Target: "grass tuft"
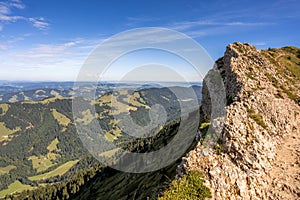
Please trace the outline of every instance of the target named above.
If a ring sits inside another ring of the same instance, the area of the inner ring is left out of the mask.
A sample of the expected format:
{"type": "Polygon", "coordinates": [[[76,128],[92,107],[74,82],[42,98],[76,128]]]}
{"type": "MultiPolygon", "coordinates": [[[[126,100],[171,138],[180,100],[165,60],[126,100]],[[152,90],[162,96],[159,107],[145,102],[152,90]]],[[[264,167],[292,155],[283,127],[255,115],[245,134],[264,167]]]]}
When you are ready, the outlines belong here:
{"type": "Polygon", "coordinates": [[[211,198],[211,193],[209,189],[204,184],[203,186],[204,179],[202,173],[198,171],[190,171],[180,179],[172,181],[170,188],[164,193],[162,197],[158,198],[160,200],[203,200],[206,198],[211,198]]]}
{"type": "Polygon", "coordinates": [[[264,122],[261,116],[258,114],[251,113],[250,115],[249,113],[249,117],[253,119],[256,123],[265,129],[267,128],[267,126],[264,122]]]}

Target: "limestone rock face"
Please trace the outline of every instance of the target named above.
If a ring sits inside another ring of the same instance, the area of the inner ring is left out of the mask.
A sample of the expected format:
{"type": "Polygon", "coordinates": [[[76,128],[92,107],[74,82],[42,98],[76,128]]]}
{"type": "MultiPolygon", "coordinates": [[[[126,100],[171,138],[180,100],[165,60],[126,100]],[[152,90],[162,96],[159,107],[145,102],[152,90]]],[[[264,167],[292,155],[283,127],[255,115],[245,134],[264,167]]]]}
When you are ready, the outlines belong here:
{"type": "MultiPolygon", "coordinates": [[[[228,46],[223,57],[217,61],[214,69],[219,71],[225,87],[227,103],[225,123],[221,128],[222,153],[217,154],[215,148],[206,149],[200,144],[185,157],[182,163],[178,168],[178,177],[183,171],[194,170],[199,170],[203,172],[206,180],[205,184],[210,188],[214,199],[244,199],[300,199],[300,107],[299,103],[300,91],[300,81],[289,68],[285,66],[283,60],[286,55],[284,51],[278,50],[269,51],[265,50],[259,50],[248,44],[235,43],[228,46]]],[[[208,88],[203,86],[203,111],[210,117],[211,106],[208,88]]]]}

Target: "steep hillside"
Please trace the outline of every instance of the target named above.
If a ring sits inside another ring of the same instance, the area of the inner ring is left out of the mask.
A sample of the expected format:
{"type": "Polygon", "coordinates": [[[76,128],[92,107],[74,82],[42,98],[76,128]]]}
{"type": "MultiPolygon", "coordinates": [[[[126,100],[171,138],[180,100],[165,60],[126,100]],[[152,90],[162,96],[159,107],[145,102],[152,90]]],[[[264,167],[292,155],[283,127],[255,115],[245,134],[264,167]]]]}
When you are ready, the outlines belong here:
{"type": "MultiPolygon", "coordinates": [[[[235,43],[228,46],[223,57],[216,61],[214,69],[220,72],[225,86],[227,103],[226,110],[226,118],[222,130],[221,135],[214,148],[206,149],[200,144],[183,159],[183,163],[178,167],[178,176],[185,172],[194,170],[202,172],[204,176],[204,183],[211,191],[213,199],[300,199],[300,193],[300,75],[300,49],[293,47],[286,47],[279,49],[258,50],[253,46],[247,44],[235,43]]],[[[204,86],[202,106],[208,118],[211,105],[209,101],[209,93],[204,86]]],[[[210,119],[212,125],[220,119],[210,119]]]]}

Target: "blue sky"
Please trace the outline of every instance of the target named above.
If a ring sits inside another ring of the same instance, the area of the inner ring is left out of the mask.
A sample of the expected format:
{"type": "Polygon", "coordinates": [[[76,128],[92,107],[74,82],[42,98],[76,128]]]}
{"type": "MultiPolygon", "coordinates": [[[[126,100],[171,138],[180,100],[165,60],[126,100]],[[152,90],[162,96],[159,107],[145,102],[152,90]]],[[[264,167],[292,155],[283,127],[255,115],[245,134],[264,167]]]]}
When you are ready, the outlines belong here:
{"type": "Polygon", "coordinates": [[[101,1],[91,0],[87,1],[77,0],[0,0],[0,80],[75,80],[80,68],[91,51],[106,38],[123,31],[134,28],[147,27],[163,27],[182,32],[195,40],[204,47],[214,60],[222,56],[225,50],[226,45],[235,41],[248,42],[260,48],[279,47],[291,45],[300,47],[300,11],[300,2],[296,0],[250,1],[236,1],[226,0],[208,1],[204,0],[176,1],[142,1],[138,0],[120,1],[101,1]]]}

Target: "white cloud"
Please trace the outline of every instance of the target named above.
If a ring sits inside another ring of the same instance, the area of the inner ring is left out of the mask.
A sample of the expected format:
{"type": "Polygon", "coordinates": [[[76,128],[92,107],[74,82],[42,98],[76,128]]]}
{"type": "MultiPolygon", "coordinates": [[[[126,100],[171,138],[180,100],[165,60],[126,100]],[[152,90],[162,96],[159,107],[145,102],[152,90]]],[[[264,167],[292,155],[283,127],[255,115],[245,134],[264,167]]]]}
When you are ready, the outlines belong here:
{"type": "Polygon", "coordinates": [[[33,25],[35,27],[42,30],[47,28],[49,25],[49,23],[45,21],[45,19],[41,17],[42,18],[28,18],[28,19],[33,25]]]}
{"type": "Polygon", "coordinates": [[[14,7],[20,9],[24,9],[25,7],[22,3],[12,2],[0,2],[0,21],[15,21],[19,19],[23,19],[23,17],[12,15],[11,14],[11,9],[14,7]]]}
{"type": "Polygon", "coordinates": [[[21,3],[17,3],[15,1],[14,3],[10,3],[11,6],[19,9],[24,9],[25,7],[25,5],[20,2],[21,3]]]}
{"type": "Polygon", "coordinates": [[[230,18],[222,19],[218,17],[213,18],[213,17],[210,19],[206,19],[191,21],[186,21],[176,22],[169,25],[168,28],[182,32],[193,38],[198,38],[203,37],[209,35],[219,35],[232,33],[237,31],[244,30],[251,28],[252,29],[257,27],[274,25],[274,23],[268,22],[255,22],[235,21],[234,19],[230,18]]]}
{"type": "MultiPolygon", "coordinates": [[[[37,18],[35,17],[31,17],[27,18],[23,16],[14,15],[12,12],[12,10],[13,8],[18,9],[20,10],[25,9],[25,5],[23,4],[21,0],[9,0],[11,1],[4,2],[0,2],[0,22],[5,23],[10,23],[15,22],[19,20],[27,20],[35,27],[42,30],[46,29],[49,25],[49,24],[45,19],[41,17],[37,18]]],[[[2,23],[2,27],[3,29],[3,25],[2,23]]],[[[0,31],[2,30],[1,28],[0,31]]]]}
{"type": "MultiPolygon", "coordinates": [[[[40,44],[28,49],[20,50],[4,51],[0,67],[1,71],[0,75],[0,79],[11,80],[53,80],[58,81],[75,80],[79,73],[79,71],[93,49],[94,49],[104,40],[103,38],[86,40],[86,39],[80,38],[55,44],[40,44]]],[[[116,59],[119,55],[117,50],[120,46],[118,45],[137,47],[141,43],[146,42],[145,46],[162,42],[177,41],[181,39],[176,36],[164,33],[164,29],[159,30],[149,29],[149,30],[129,33],[109,45],[106,45],[107,51],[105,55],[109,57],[114,56],[116,59]]],[[[192,54],[196,49],[190,49],[186,54],[192,54]]],[[[179,44],[182,48],[186,49],[183,45],[179,44]]],[[[120,65],[123,70],[125,65],[120,65]]],[[[98,76],[98,74],[93,73],[93,76],[98,76]]],[[[100,58],[97,57],[97,64],[100,58]]],[[[96,65],[101,67],[101,63],[96,65]]],[[[108,71],[109,76],[110,71],[108,71]]]]}
{"type": "Polygon", "coordinates": [[[53,58],[57,59],[64,58],[66,57],[74,54],[74,52],[72,48],[81,43],[81,40],[75,40],[73,41],[60,44],[40,44],[33,48],[25,52],[21,52],[16,56],[23,59],[24,58],[53,58]]]}
{"type": "Polygon", "coordinates": [[[175,30],[181,31],[185,30],[198,26],[211,25],[215,25],[215,22],[203,20],[204,21],[191,21],[177,22],[171,25],[170,28],[174,29],[175,30]]]}
{"type": "Polygon", "coordinates": [[[21,19],[26,19],[24,17],[20,16],[14,16],[4,15],[0,15],[0,21],[10,22],[14,22],[21,19]]]}
{"type": "Polygon", "coordinates": [[[9,14],[10,13],[10,9],[9,4],[8,4],[5,2],[0,2],[0,13],[3,14],[9,14]]]}
{"type": "MultiPolygon", "coordinates": [[[[91,46],[94,42],[91,40],[77,39],[72,40],[64,42],[65,43],[51,44],[40,44],[28,49],[24,50],[20,50],[14,49],[10,51],[2,51],[3,59],[1,55],[1,64],[0,68],[1,70],[0,79],[11,80],[55,80],[59,81],[64,80],[75,80],[76,77],[81,66],[89,54],[92,49],[85,48],[87,46],[91,46]]],[[[0,44],[0,49],[5,49],[8,47],[4,44],[0,44]]],[[[15,41],[19,38],[14,38],[15,41]]],[[[95,44],[93,47],[95,48],[95,44]]]]}
{"type": "Polygon", "coordinates": [[[224,22],[212,20],[201,20],[197,21],[190,21],[178,22],[174,23],[169,27],[172,29],[180,31],[183,31],[195,28],[201,28],[209,26],[232,26],[256,26],[269,25],[272,23],[256,22],[244,22],[236,21],[224,22]]]}
{"type": "MultiPolygon", "coordinates": [[[[4,50],[8,50],[11,49],[16,46],[16,43],[20,42],[18,41],[22,41],[25,39],[23,38],[27,36],[23,35],[21,36],[17,36],[19,37],[13,36],[11,36],[4,39],[6,40],[0,40],[0,49],[4,50]]],[[[1,32],[1,28],[0,30],[1,32]]]]}

